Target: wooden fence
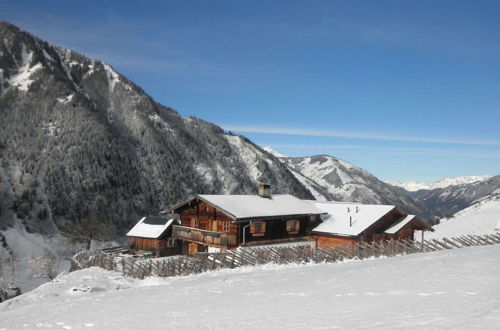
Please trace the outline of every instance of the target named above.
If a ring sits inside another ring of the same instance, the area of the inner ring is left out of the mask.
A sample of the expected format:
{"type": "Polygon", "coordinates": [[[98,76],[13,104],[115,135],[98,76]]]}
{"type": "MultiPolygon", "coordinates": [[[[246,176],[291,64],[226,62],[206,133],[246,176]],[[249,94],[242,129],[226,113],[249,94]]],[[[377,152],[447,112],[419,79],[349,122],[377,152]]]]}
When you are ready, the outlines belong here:
{"type": "Polygon", "coordinates": [[[147,259],[138,259],[128,256],[118,255],[117,252],[120,248],[90,251],[86,250],[78,252],[72,259],[71,270],[75,270],[95,266],[110,270],[120,271],[124,275],[142,279],[148,276],[157,276],[164,277],[190,275],[219,269],[261,265],[270,263],[279,264],[302,263],[329,263],[352,259],[360,259],[386,257],[417,253],[476,246],[500,244],[500,233],[488,235],[465,235],[460,237],[426,240],[422,241],[402,240],[381,241],[368,243],[362,242],[352,245],[339,245],[334,247],[317,249],[310,246],[269,246],[235,249],[212,253],[198,253],[192,256],[181,255],[161,258],[147,259]]]}

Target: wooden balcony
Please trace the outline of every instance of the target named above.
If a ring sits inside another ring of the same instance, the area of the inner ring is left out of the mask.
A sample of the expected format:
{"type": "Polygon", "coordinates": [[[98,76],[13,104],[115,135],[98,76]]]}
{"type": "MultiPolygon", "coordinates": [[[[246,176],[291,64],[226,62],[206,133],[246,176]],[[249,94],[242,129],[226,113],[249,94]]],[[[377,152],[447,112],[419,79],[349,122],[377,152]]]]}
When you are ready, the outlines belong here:
{"type": "Polygon", "coordinates": [[[178,225],[174,225],[172,232],[172,238],[184,240],[202,244],[225,248],[229,247],[236,246],[237,242],[236,235],[227,233],[210,231],[189,227],[182,226],[178,225]]]}

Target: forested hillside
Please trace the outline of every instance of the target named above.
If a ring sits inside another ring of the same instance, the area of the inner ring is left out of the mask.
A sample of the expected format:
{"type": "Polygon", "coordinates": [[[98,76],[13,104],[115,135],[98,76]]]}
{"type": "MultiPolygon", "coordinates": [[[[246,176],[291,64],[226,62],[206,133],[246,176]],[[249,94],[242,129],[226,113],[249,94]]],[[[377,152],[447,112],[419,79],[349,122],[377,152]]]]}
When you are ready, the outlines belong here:
{"type": "Polygon", "coordinates": [[[290,193],[303,198],[312,198],[311,193],[295,179],[283,163],[245,138],[228,134],[215,125],[193,117],[183,118],[174,110],[157,103],[136,85],[104,63],[89,59],[78,53],[51,45],[3,21],[0,25],[0,141],[1,162],[0,167],[0,225],[11,225],[19,218],[30,231],[49,233],[58,230],[79,230],[91,224],[100,223],[101,232],[122,233],[145,214],[155,213],[195,193],[255,193],[257,182],[263,181],[271,183],[275,192],[290,193]]]}

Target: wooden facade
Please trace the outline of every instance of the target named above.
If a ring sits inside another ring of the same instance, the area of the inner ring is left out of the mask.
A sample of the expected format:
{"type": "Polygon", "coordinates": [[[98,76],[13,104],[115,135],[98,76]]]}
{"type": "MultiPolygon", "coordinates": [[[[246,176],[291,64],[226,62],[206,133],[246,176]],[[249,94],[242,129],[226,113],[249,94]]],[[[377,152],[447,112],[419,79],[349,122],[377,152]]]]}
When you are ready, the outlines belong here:
{"type": "Polygon", "coordinates": [[[151,251],[154,255],[161,256],[169,256],[178,254],[180,251],[178,246],[168,246],[168,238],[160,239],[147,238],[137,237],[132,237],[131,242],[131,249],[136,250],[151,251]]]}
{"type": "Polygon", "coordinates": [[[280,240],[291,240],[308,235],[311,228],[320,222],[319,215],[279,216],[240,220],[233,217],[217,207],[199,199],[194,199],[175,209],[180,216],[181,226],[174,226],[172,237],[181,241],[183,253],[190,254],[197,252],[206,251],[207,246],[226,249],[233,249],[239,246],[265,244],[280,240]]]}
{"type": "Polygon", "coordinates": [[[351,236],[332,233],[316,232],[312,231],[312,236],[316,239],[318,248],[325,247],[333,247],[337,245],[354,244],[357,242],[369,242],[387,240],[391,240],[414,239],[414,230],[432,230],[419,219],[415,218],[409,222],[393,234],[389,234],[384,231],[400,221],[407,214],[395,207],[394,209],[376,221],[357,236],[351,236]]]}
{"type": "Polygon", "coordinates": [[[339,245],[344,245],[349,244],[353,245],[359,240],[354,237],[341,236],[324,233],[319,233],[315,234],[313,233],[312,237],[316,240],[316,244],[317,248],[328,247],[333,247],[339,245]]]}

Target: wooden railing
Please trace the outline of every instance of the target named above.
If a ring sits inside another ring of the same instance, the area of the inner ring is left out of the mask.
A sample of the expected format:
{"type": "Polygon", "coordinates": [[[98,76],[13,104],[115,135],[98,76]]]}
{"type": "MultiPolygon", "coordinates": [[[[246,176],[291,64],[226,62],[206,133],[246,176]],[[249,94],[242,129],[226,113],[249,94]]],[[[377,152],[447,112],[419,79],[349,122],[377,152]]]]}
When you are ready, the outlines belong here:
{"type": "Polygon", "coordinates": [[[223,247],[228,247],[235,246],[237,243],[236,235],[227,233],[210,231],[189,227],[174,225],[172,233],[172,238],[180,239],[205,244],[218,246],[223,247]]]}

